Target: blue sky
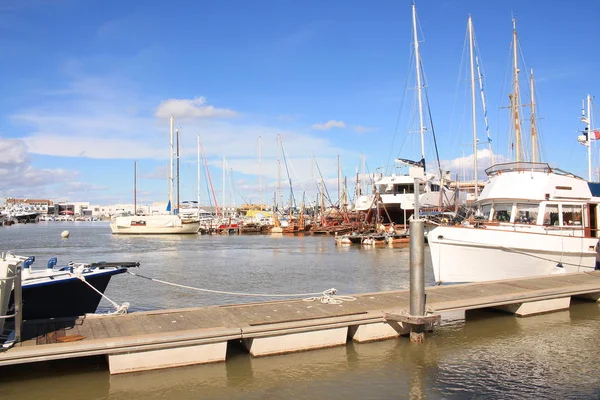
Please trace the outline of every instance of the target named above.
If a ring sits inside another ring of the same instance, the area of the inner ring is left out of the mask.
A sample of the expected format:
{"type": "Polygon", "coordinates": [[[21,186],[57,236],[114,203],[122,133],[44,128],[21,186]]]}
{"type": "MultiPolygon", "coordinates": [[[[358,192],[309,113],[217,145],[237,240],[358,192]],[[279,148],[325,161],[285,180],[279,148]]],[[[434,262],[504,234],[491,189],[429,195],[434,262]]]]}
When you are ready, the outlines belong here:
{"type": "MultiPolygon", "coordinates": [[[[175,114],[181,137],[181,199],[197,198],[197,137],[200,133],[218,202],[222,201],[223,161],[226,157],[226,204],[263,201],[270,204],[278,183],[277,158],[282,158],[276,135],[281,137],[296,195],[314,197],[317,163],[330,192],[337,193],[337,158],[352,190],[356,172],[364,154],[369,173],[397,157],[420,159],[415,113],[410,1],[182,1],[2,0],[0,10],[0,197],[23,197],[108,204],[133,201],[133,159],[138,163],[138,202],[166,201],[169,148],[168,114],[175,114]],[[258,164],[259,135],[261,160],[258,164]]],[[[599,1],[474,1],[417,1],[421,53],[431,113],[443,168],[469,179],[472,133],[465,47],[467,16],[472,14],[483,70],[494,152],[499,160],[511,158],[507,110],[510,81],[511,17],[516,16],[522,56],[522,91],[526,92],[525,70],[534,69],[543,160],[584,177],[587,173],[586,149],[576,142],[582,98],[600,92],[597,76],[600,54],[598,42],[599,1]]],[[[430,127],[426,136],[428,167],[434,165],[430,127]]],[[[203,204],[208,202],[204,170],[200,189],[203,204]]],[[[486,139],[478,102],[478,137],[486,139]]],[[[282,189],[287,193],[287,173],[282,167],[282,189]]],[[[596,148],[594,168],[599,164],[596,148]]]]}

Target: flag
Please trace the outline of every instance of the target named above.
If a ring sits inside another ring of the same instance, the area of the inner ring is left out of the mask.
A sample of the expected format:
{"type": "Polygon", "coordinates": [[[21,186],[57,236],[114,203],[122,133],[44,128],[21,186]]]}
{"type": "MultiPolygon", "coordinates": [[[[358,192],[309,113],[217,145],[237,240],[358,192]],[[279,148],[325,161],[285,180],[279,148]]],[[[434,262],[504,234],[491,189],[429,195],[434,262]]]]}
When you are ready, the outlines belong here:
{"type": "Polygon", "coordinates": [[[600,139],[600,130],[595,130],[591,132],[593,133],[593,139],[598,140],[600,139]]]}

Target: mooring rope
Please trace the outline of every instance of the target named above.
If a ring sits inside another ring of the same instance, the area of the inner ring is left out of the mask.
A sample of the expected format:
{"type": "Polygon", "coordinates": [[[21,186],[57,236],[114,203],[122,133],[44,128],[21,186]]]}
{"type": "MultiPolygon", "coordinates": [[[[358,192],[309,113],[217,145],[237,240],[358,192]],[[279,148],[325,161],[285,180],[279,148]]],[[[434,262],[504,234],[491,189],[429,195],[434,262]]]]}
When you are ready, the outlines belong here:
{"type": "Polygon", "coordinates": [[[155,282],[171,286],[192,290],[210,293],[240,296],[265,297],[300,297],[311,296],[302,300],[307,301],[315,301],[319,300],[321,303],[328,304],[340,304],[344,301],[353,301],[357,299],[351,296],[342,296],[336,295],[337,289],[334,288],[328,289],[322,292],[293,294],[270,294],[248,293],[224,291],[200,288],[169,282],[135,273],[128,270],[129,274],[155,282]]]}
{"type": "Polygon", "coordinates": [[[88,282],[82,274],[82,270],[80,266],[80,268],[75,269],[69,274],[75,276],[87,285],[105,299],[112,304],[115,309],[114,312],[107,313],[107,315],[123,314],[127,314],[130,305],[127,301],[120,305],[109,298],[105,294],[98,290],[92,285],[88,282]]]}

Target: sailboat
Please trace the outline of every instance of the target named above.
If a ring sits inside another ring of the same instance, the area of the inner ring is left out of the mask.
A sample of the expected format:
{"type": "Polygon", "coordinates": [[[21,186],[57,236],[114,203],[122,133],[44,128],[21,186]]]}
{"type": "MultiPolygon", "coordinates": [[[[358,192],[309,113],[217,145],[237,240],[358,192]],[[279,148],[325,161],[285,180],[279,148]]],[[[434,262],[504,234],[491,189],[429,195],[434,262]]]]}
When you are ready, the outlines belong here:
{"type": "Polygon", "coordinates": [[[590,184],[584,179],[538,161],[535,125],[532,130],[532,146],[531,161],[525,161],[521,137],[518,67],[516,22],[513,18],[513,92],[509,97],[516,147],[514,162],[493,165],[486,170],[489,179],[477,200],[480,216],[457,226],[439,226],[427,233],[435,279],[439,283],[458,283],[508,279],[563,273],[591,271],[595,268],[600,221],[600,198],[594,195],[590,184]]]}
{"type": "Polygon", "coordinates": [[[424,209],[434,209],[438,211],[441,207],[449,206],[454,200],[454,194],[441,183],[434,174],[427,173],[425,158],[425,134],[427,129],[424,122],[423,105],[423,93],[421,59],[419,49],[419,38],[417,32],[416,6],[412,4],[413,39],[415,58],[418,111],[421,159],[417,161],[399,158],[395,159],[395,167],[407,172],[398,174],[394,173],[390,175],[381,174],[374,184],[373,193],[358,196],[354,205],[355,211],[367,211],[371,212],[376,209],[384,208],[385,212],[380,213],[385,222],[397,224],[407,224],[409,218],[413,215],[415,208],[424,209]],[[415,200],[415,192],[418,196],[415,200]]]}
{"type": "Polygon", "coordinates": [[[170,153],[169,200],[167,208],[169,214],[145,216],[144,215],[122,216],[113,217],[110,223],[110,227],[113,234],[197,234],[200,227],[199,221],[195,219],[184,219],[179,213],[179,207],[177,207],[177,214],[172,211],[174,200],[173,194],[174,192],[174,116],[170,116],[170,153]]]}

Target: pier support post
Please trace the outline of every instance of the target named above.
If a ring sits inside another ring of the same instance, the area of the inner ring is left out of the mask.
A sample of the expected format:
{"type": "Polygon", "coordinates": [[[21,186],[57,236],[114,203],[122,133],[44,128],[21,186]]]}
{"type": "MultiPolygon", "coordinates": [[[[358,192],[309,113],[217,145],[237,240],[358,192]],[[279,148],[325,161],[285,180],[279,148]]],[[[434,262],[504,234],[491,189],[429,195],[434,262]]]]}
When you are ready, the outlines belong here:
{"type": "MultiPolygon", "coordinates": [[[[425,293],[424,289],[425,285],[424,276],[424,220],[420,219],[414,219],[410,221],[410,289],[410,316],[424,316],[425,312],[425,293]]],[[[422,343],[424,340],[424,325],[413,325],[410,334],[410,338],[411,342],[422,343]]]]}

